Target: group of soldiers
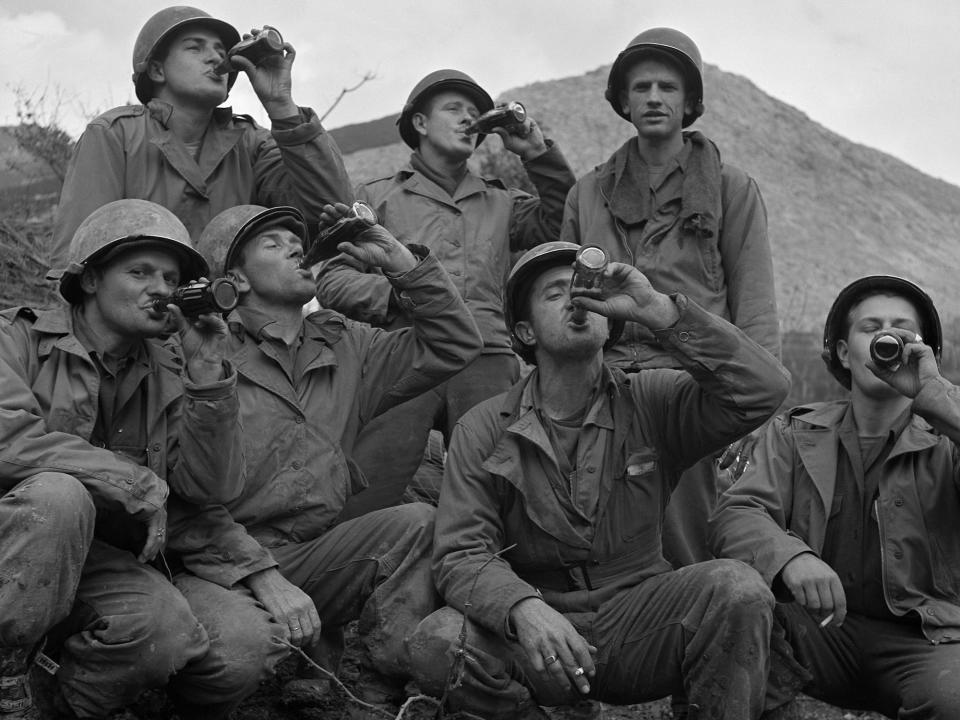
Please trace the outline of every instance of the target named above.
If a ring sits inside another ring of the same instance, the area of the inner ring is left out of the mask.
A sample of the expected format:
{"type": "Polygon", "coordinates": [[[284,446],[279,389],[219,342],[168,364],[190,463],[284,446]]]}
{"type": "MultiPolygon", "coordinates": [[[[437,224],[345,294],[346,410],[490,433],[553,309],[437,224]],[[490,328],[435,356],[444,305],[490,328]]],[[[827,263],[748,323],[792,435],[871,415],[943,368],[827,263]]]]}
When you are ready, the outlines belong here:
{"type": "Polygon", "coordinates": [[[631,41],[611,66],[604,98],[637,132],[605,162],[579,180],[532,117],[495,130],[537,187],[537,197],[471,171],[468,162],[484,136],[471,128],[496,103],[470,76],[450,68],[432,72],[413,88],[396,124],[411,161],[392,175],[352,187],[338,150],[313,111],[292,101],[292,44],[258,62],[229,51],[247,37],[195,7],[161,9],[143,25],[132,54],[137,105],[115,108],[91,122],[75,148],[58,207],[49,275],[65,301],[52,309],[13,308],[0,316],[0,720],[105,717],[163,686],[181,718],[226,718],[297,647],[304,657],[286,690],[321,701],[344,650],[344,627],[355,620],[362,649],[360,687],[370,702],[397,701],[409,680],[455,709],[486,718],[542,718],[542,706],[641,702],[672,695],[676,718],[758,718],[786,705],[801,690],[832,703],[912,719],[960,718],[960,391],[938,373],[943,334],[936,308],[924,290],[902,277],[867,276],[839,291],[825,324],[823,358],[850,398],[794,408],[774,419],[791,386],[780,348],[766,212],[756,183],[691,126],[704,111],[703,64],[694,41],[672,28],[650,28],[631,41]],[[169,299],[178,287],[223,278],[232,281],[240,300],[230,313],[190,314],[169,299]],[[369,204],[380,222],[325,252],[333,257],[312,268],[304,256],[357,199],[369,204]],[[221,106],[240,73],[245,73],[270,119],[269,131],[221,106]],[[598,288],[570,289],[577,253],[583,245],[600,246],[608,261],[598,288]],[[443,434],[442,481],[426,470],[431,432],[443,434]],[[871,354],[878,334],[897,346],[892,363],[871,354]]]}

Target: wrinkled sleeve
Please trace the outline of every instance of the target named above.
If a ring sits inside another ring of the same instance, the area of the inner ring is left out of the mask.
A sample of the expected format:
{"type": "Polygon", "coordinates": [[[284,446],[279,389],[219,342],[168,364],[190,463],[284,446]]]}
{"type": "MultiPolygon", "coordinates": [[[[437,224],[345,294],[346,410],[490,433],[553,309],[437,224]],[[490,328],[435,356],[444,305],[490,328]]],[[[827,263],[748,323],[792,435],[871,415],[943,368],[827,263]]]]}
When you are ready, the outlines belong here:
{"type": "Polygon", "coordinates": [[[539,596],[535,588],[520,578],[503,557],[495,555],[504,549],[504,529],[501,514],[501,501],[493,479],[482,467],[485,456],[491,451],[491,445],[470,428],[470,422],[481,415],[472,410],[455,427],[450,444],[436,519],[433,560],[434,575],[438,590],[447,604],[463,612],[469,600],[471,619],[500,636],[507,637],[509,612],[516,603],[526,598],[539,596]]]}
{"type": "Polygon", "coordinates": [[[89,124],[74,148],[66,172],[55,217],[49,261],[52,268],[63,268],[68,261],[70,242],[75,231],[85,218],[96,209],[108,203],[125,197],[125,157],[121,141],[108,125],[98,122],[89,124]]]}
{"type": "MultiPolygon", "coordinates": [[[[323,307],[334,310],[354,320],[378,326],[389,325],[397,315],[398,310],[391,301],[393,287],[385,276],[376,268],[369,267],[346,255],[341,254],[326,262],[321,268],[317,276],[317,299],[323,307]]],[[[371,205],[371,198],[363,185],[356,189],[356,199],[371,205]]]]}
{"type": "Polygon", "coordinates": [[[772,257],[767,230],[767,213],[757,182],[737,170],[728,178],[725,172],[722,189],[723,223],[719,245],[724,274],[727,285],[727,302],[732,322],[756,342],[779,359],[781,355],[779,323],[777,310],[772,257]]]}
{"type": "Polygon", "coordinates": [[[353,202],[353,193],[340,151],[334,140],[322,126],[315,112],[309,108],[301,108],[300,116],[273,121],[271,131],[257,128],[257,149],[254,165],[257,202],[265,206],[292,205],[302,210],[308,223],[318,223],[323,205],[338,202],[349,204],[353,202]]]}
{"type": "Polygon", "coordinates": [[[913,401],[912,411],[923,418],[939,432],[951,439],[955,445],[960,445],[960,388],[941,376],[924,385],[913,401]]]}
{"type": "Polygon", "coordinates": [[[766,432],[755,448],[753,460],[738,480],[722,494],[717,508],[709,522],[709,537],[716,556],[740,560],[754,567],[771,587],[785,565],[793,558],[803,553],[814,552],[803,540],[788,531],[793,511],[794,457],[796,451],[788,416],[779,416],[767,426],[766,432]]]}
{"type": "Polygon", "coordinates": [[[148,468],[137,464],[123,456],[93,445],[81,437],[65,432],[49,431],[43,413],[31,388],[28,370],[30,336],[22,325],[18,323],[0,328],[0,491],[5,493],[18,483],[40,472],[59,472],[73,476],[85,486],[99,506],[120,505],[128,514],[135,515],[144,510],[152,511],[164,505],[168,495],[168,484],[148,468]]]}
{"type": "Polygon", "coordinates": [[[789,392],[790,384],[789,374],[776,358],[754,342],[739,328],[703,309],[681,294],[674,298],[681,316],[672,327],[655,331],[655,336],[687,372],[650,371],[640,373],[632,387],[639,404],[649,413],[648,426],[657,430],[661,447],[678,469],[683,469],[756,428],[774,414],[789,392]]]}
{"type": "Polygon", "coordinates": [[[228,509],[222,505],[196,505],[187,502],[173,495],[170,499],[168,507],[168,548],[178,555],[185,569],[197,576],[226,588],[230,587],[249,575],[278,565],[270,552],[248,533],[242,524],[235,522],[228,509]]]}
{"type": "Polygon", "coordinates": [[[203,503],[226,503],[240,496],[244,488],[245,468],[237,391],[237,374],[231,370],[230,374],[219,382],[201,386],[184,378],[184,395],[176,417],[171,418],[171,427],[177,428],[168,441],[168,456],[172,460],[168,480],[171,490],[189,501],[203,503]]]}
{"type": "Polygon", "coordinates": [[[558,240],[566,197],[576,180],[573,172],[560,150],[553,141],[547,139],[548,151],[524,164],[526,172],[538,191],[538,198],[518,190],[511,190],[514,196],[514,207],[510,230],[510,251],[522,251],[543,243],[558,240]]]}
{"type": "Polygon", "coordinates": [[[423,257],[416,267],[401,276],[388,280],[396,290],[398,301],[412,322],[413,326],[393,331],[368,329],[361,353],[363,363],[360,405],[360,419],[362,424],[397,404],[422,393],[450,377],[471,362],[481,351],[482,341],[475,321],[453,283],[435,256],[422,246],[410,246],[423,257]]]}
{"type": "Polygon", "coordinates": [[[579,199],[581,183],[577,182],[570,190],[565,201],[559,238],[561,241],[570,242],[576,244],[583,244],[581,238],[580,218],[579,211],[579,199]]]}

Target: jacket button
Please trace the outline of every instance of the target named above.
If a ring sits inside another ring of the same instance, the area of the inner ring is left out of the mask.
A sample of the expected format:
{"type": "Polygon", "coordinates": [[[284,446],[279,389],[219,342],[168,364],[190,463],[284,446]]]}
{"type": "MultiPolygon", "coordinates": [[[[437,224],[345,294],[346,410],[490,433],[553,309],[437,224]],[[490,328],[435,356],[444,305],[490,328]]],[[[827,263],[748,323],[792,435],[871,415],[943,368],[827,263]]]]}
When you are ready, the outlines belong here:
{"type": "Polygon", "coordinates": [[[294,461],[292,464],[292,468],[295,470],[299,470],[301,467],[301,463],[298,461],[294,461]]]}
{"type": "Polygon", "coordinates": [[[295,423],[298,424],[303,424],[305,420],[302,416],[297,416],[295,419],[295,423]]]}
{"type": "Polygon", "coordinates": [[[904,502],[903,498],[900,496],[896,497],[896,498],[894,502],[895,506],[899,507],[903,506],[904,502]]]}
{"type": "Polygon", "coordinates": [[[687,342],[689,339],[689,333],[686,331],[680,331],[677,336],[680,342],[687,342]]]}
{"type": "Polygon", "coordinates": [[[155,452],[159,452],[161,448],[160,444],[158,443],[154,443],[151,447],[151,449],[155,452]]]}

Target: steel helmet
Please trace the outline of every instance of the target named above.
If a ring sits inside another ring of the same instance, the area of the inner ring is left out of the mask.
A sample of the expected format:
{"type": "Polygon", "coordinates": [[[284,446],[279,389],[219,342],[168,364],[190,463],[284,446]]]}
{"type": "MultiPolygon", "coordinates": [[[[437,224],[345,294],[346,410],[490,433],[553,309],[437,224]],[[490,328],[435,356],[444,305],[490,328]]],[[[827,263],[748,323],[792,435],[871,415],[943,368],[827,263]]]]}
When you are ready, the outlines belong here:
{"type": "MultiPolygon", "coordinates": [[[[206,12],[190,6],[172,6],[155,13],[143,26],[136,39],[133,52],[133,79],[137,97],[144,105],[153,97],[153,85],[148,74],[149,63],[164,41],[174,32],[190,24],[203,25],[219,36],[227,50],[240,42],[240,34],[232,25],[211,16],[206,12]]],[[[228,74],[228,89],[232,88],[237,78],[237,71],[228,74]]]]}
{"type": "Polygon", "coordinates": [[[911,281],[895,276],[878,275],[863,277],[846,286],[839,294],[829,310],[824,328],[822,357],[830,373],[847,389],[851,389],[851,372],[841,364],[837,352],[837,344],[847,323],[847,318],[852,308],[866,298],[878,294],[888,293],[903,297],[912,303],[918,312],[922,330],[923,342],[932,348],[939,364],[942,351],[942,328],[939,315],[932,300],[927,293],[911,281]]]}
{"type": "Polygon", "coordinates": [[[100,265],[108,261],[120,251],[139,248],[144,245],[159,246],[175,254],[180,265],[182,283],[207,275],[207,263],[194,248],[187,230],[180,220],[170,211],[155,203],[139,199],[123,199],[108,203],[95,210],[79,225],[71,240],[69,263],[66,268],[50,271],[46,279],[60,279],[60,294],[70,303],[79,303],[83,297],[80,279],[85,268],[100,265]]]}
{"type": "Polygon", "coordinates": [[[623,112],[620,97],[626,74],[632,66],[643,54],[652,52],[670,55],[682,68],[685,79],[685,90],[688,96],[694,98],[694,108],[692,113],[685,113],[681,127],[687,127],[704,113],[703,98],[703,64],[699,50],[693,40],[683,33],[671,28],[660,27],[647,30],[637,35],[617,57],[613,64],[609,73],[605,97],[619,116],[629,121],[629,114],[623,112]]]}
{"type": "MultiPolygon", "coordinates": [[[[559,266],[572,267],[580,246],[574,243],[562,241],[552,241],[537,246],[524,253],[515,263],[508,276],[504,291],[504,317],[514,351],[528,364],[536,364],[534,348],[522,342],[515,334],[514,327],[518,319],[517,314],[534,279],[548,268],[559,266]]],[[[603,347],[604,351],[614,345],[623,332],[624,324],[623,320],[611,320],[609,336],[603,347]]]]}
{"type": "Polygon", "coordinates": [[[212,279],[224,276],[235,263],[240,248],[255,232],[279,225],[288,229],[300,237],[303,243],[307,243],[308,233],[304,217],[298,209],[288,206],[280,206],[271,208],[255,205],[239,205],[223,211],[213,218],[204,229],[197,244],[199,250],[209,265],[212,279]]]}
{"type": "MultiPolygon", "coordinates": [[[[451,69],[442,69],[430,73],[418,82],[410,94],[396,123],[403,141],[414,150],[419,146],[420,137],[413,128],[412,121],[413,115],[420,110],[424,102],[437,93],[443,91],[458,91],[464,93],[473,100],[481,114],[486,112],[494,107],[494,102],[488,93],[469,76],[462,72],[451,69]]],[[[481,143],[485,136],[478,133],[477,146],[481,143]]]]}

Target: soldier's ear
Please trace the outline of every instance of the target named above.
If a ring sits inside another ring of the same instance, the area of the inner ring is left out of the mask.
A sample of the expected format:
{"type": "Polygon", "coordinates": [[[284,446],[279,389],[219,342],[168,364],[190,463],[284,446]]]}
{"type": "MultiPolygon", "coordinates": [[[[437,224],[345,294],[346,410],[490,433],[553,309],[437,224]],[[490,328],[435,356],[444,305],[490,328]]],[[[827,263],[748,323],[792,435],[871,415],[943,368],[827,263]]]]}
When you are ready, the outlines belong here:
{"type": "Polygon", "coordinates": [[[227,271],[226,276],[229,279],[233,281],[241,295],[250,291],[251,288],[249,280],[245,272],[241,268],[233,267],[227,271]]]}
{"type": "Polygon", "coordinates": [[[513,332],[517,339],[525,345],[533,348],[536,344],[536,339],[533,332],[532,326],[529,321],[522,320],[515,323],[513,332]]]}
{"type": "Polygon", "coordinates": [[[162,63],[157,60],[149,60],[147,70],[147,75],[153,83],[160,83],[164,81],[165,77],[162,63]]]}
{"type": "Polygon", "coordinates": [[[96,267],[85,267],[80,277],[80,285],[83,292],[91,295],[95,294],[102,276],[96,267]]]}
{"type": "Polygon", "coordinates": [[[848,370],[850,369],[849,350],[849,346],[846,340],[841,339],[836,342],[836,351],[837,357],[841,365],[848,370]]]}
{"type": "Polygon", "coordinates": [[[422,136],[427,136],[427,130],[425,124],[427,119],[425,114],[421,112],[417,112],[412,115],[411,120],[411,125],[416,133],[422,136]]]}

